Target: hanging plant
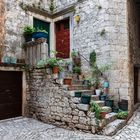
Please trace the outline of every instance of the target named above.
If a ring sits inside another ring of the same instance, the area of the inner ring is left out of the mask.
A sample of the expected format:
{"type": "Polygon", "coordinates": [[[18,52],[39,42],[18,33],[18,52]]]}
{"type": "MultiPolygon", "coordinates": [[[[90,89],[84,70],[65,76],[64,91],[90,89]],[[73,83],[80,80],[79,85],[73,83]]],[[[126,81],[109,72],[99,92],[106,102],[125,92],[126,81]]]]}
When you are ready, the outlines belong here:
{"type": "Polygon", "coordinates": [[[55,11],[54,10],[54,0],[51,0],[50,4],[50,8],[49,6],[51,12],[55,11]]]}

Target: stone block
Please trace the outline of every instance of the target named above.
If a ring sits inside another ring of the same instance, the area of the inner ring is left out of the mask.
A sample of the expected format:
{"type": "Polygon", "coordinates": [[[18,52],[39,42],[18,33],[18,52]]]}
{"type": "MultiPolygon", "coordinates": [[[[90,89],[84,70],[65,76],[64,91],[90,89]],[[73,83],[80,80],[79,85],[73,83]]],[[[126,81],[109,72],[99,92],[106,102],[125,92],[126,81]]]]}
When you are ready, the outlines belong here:
{"type": "Polygon", "coordinates": [[[72,102],[76,104],[80,103],[81,98],[74,97],[73,99],[72,97],[72,102]]]}
{"type": "Polygon", "coordinates": [[[84,111],[88,111],[89,109],[89,105],[83,104],[77,104],[77,108],[80,110],[84,111]]]}

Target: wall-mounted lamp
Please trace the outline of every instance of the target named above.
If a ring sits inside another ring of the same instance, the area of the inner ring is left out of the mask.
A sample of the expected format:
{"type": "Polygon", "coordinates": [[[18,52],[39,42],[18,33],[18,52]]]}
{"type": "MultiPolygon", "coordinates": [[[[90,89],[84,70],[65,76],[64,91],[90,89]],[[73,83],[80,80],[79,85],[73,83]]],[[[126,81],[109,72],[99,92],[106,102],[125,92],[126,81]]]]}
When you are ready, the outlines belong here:
{"type": "Polygon", "coordinates": [[[75,16],[75,20],[78,24],[80,21],[80,16],[78,15],[75,16]]]}

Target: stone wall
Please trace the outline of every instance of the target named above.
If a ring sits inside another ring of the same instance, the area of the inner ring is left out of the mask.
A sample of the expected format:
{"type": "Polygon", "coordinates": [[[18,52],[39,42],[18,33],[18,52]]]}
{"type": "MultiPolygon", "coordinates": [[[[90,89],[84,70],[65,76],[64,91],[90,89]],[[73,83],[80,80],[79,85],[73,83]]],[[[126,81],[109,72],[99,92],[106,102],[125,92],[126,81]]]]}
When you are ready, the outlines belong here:
{"type": "Polygon", "coordinates": [[[29,73],[28,82],[29,83],[27,95],[27,101],[26,112],[29,116],[40,120],[44,122],[50,122],[60,126],[68,126],[71,128],[77,128],[82,130],[91,131],[93,132],[91,133],[95,133],[95,126],[96,124],[95,119],[95,115],[89,111],[89,105],[80,104],[80,102],[79,98],[74,97],[75,95],[73,91],[69,91],[65,89],[67,88],[55,82],[57,81],[50,77],[50,75],[46,75],[46,74],[48,70],[41,69],[36,69],[29,73]]]}
{"type": "MultiPolygon", "coordinates": [[[[74,48],[79,51],[84,56],[88,59],[89,57],[90,51],[91,53],[94,49],[97,53],[97,61],[98,65],[111,64],[112,64],[111,69],[110,71],[106,73],[109,78],[110,84],[110,89],[111,87],[110,93],[115,95],[115,100],[124,99],[130,100],[129,93],[129,71],[128,67],[129,59],[128,34],[127,27],[127,1],[117,1],[119,0],[109,1],[104,0],[102,1],[91,0],[87,0],[80,3],[76,6],[75,16],[76,15],[80,15],[81,19],[80,23],[78,25],[75,21],[74,23],[73,36],[74,48]]],[[[85,71],[89,69],[88,64],[83,58],[83,68],[85,71]]]]}
{"type": "MultiPolygon", "coordinates": [[[[5,4],[3,0],[0,0],[0,57],[1,57],[2,49],[4,45],[4,41],[5,31],[5,27],[4,29],[5,25],[4,27],[5,21],[5,4]]],[[[0,58],[0,59],[1,59],[2,58],[0,58]]]]}

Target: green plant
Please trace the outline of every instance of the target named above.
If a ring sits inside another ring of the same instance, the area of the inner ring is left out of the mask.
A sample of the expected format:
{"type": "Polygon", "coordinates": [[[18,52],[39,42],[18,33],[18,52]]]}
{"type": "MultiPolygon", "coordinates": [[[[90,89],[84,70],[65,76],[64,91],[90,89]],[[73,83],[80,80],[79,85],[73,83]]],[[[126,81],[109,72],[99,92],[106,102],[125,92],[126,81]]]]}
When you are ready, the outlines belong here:
{"type": "Polygon", "coordinates": [[[72,58],[77,56],[78,55],[76,51],[73,49],[73,51],[71,53],[72,58]]]}
{"type": "Polygon", "coordinates": [[[120,119],[126,119],[128,116],[128,111],[121,111],[117,113],[117,118],[120,119]]]}
{"type": "Polygon", "coordinates": [[[49,7],[51,12],[53,12],[55,7],[54,6],[54,0],[51,0],[50,7],[49,7]]]}
{"type": "Polygon", "coordinates": [[[95,65],[96,61],[96,52],[94,51],[90,53],[90,64],[91,66],[95,65]]]}
{"type": "Polygon", "coordinates": [[[58,61],[58,59],[53,57],[54,58],[50,58],[47,60],[47,64],[51,67],[53,68],[55,66],[59,66],[58,61]]]}
{"type": "Polygon", "coordinates": [[[91,102],[90,106],[91,106],[90,110],[93,112],[95,112],[95,119],[96,117],[95,121],[96,119],[96,124],[99,129],[100,116],[101,109],[99,105],[93,101],[94,102],[91,102]]]}
{"type": "Polygon", "coordinates": [[[95,116],[97,120],[98,119],[99,121],[100,117],[100,113],[102,110],[100,106],[96,103],[93,101],[92,103],[91,101],[91,106],[90,110],[93,112],[95,112],[95,116]]]}
{"type": "Polygon", "coordinates": [[[32,34],[35,30],[32,26],[28,25],[23,28],[25,29],[23,29],[25,34],[32,34]]]}
{"type": "Polygon", "coordinates": [[[23,29],[24,34],[32,34],[35,30],[35,28],[30,25],[26,25],[23,29]]]}
{"type": "Polygon", "coordinates": [[[105,35],[106,31],[107,30],[103,29],[100,34],[101,36],[105,35]]]}
{"type": "Polygon", "coordinates": [[[74,67],[73,68],[73,73],[81,74],[81,67],[76,66],[74,67]]]}
{"type": "Polygon", "coordinates": [[[47,34],[49,33],[44,29],[40,28],[42,29],[37,29],[33,32],[43,32],[47,34]]]}
{"type": "Polygon", "coordinates": [[[46,63],[46,60],[41,60],[37,62],[37,68],[41,68],[45,67],[46,63]]]}

